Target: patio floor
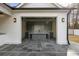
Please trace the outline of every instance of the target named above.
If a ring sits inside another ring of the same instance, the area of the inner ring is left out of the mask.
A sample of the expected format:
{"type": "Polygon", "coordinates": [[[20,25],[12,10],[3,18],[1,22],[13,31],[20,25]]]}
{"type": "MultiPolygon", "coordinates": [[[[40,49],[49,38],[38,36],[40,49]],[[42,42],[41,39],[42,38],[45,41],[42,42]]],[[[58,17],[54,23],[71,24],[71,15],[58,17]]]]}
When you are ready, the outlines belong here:
{"type": "Polygon", "coordinates": [[[0,46],[0,56],[66,56],[67,54],[68,45],[57,45],[53,39],[51,40],[39,41],[35,40],[37,41],[33,40],[26,40],[21,44],[7,44],[0,46]]]}

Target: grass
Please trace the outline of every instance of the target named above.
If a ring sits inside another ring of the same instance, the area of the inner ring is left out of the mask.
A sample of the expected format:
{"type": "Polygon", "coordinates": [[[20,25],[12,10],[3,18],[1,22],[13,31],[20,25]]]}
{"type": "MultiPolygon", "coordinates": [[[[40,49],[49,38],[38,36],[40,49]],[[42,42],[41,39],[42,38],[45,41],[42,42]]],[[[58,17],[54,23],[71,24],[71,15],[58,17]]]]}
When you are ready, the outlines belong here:
{"type": "Polygon", "coordinates": [[[79,35],[69,35],[69,40],[74,42],[79,43],[79,35]]]}

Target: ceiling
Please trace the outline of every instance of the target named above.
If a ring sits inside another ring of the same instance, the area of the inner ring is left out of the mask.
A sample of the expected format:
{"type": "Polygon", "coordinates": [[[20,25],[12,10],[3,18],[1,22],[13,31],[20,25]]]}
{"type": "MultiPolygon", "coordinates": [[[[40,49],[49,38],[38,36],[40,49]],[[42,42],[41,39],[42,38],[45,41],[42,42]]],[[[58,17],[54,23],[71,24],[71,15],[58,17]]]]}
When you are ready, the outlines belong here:
{"type": "MultiPolygon", "coordinates": [[[[34,5],[36,3],[4,3],[10,7],[14,8],[18,8],[16,7],[21,8],[17,6],[21,5],[19,6],[21,6],[25,4],[27,5],[31,4],[29,5],[34,5]]],[[[53,7],[52,6],[60,7],[64,7],[60,4],[56,3],[37,3],[36,6],[41,4],[42,5],[46,4],[44,5],[48,4],[52,4],[49,6],[53,7]]]]}

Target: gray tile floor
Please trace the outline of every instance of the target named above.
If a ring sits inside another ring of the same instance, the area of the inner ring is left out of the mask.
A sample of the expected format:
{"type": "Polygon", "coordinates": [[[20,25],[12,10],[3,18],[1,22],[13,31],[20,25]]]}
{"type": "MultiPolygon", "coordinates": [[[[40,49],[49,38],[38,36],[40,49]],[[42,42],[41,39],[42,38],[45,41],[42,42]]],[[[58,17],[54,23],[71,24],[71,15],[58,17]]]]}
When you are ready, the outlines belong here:
{"type": "Polygon", "coordinates": [[[42,40],[44,41],[36,40],[26,40],[21,44],[7,44],[0,46],[0,56],[66,56],[67,54],[68,45],[57,45],[53,39],[51,40],[42,40]]]}

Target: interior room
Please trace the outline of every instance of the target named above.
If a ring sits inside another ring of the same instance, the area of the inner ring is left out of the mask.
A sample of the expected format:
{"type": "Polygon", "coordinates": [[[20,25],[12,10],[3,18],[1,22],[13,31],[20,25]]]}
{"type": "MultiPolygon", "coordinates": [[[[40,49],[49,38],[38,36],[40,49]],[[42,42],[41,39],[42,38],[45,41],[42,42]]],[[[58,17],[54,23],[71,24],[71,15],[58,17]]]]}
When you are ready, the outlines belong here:
{"type": "Polygon", "coordinates": [[[51,18],[53,17],[23,17],[22,20],[22,41],[29,39],[32,40],[39,40],[43,41],[48,40],[55,40],[56,42],[56,18],[55,17],[51,18]]]}

